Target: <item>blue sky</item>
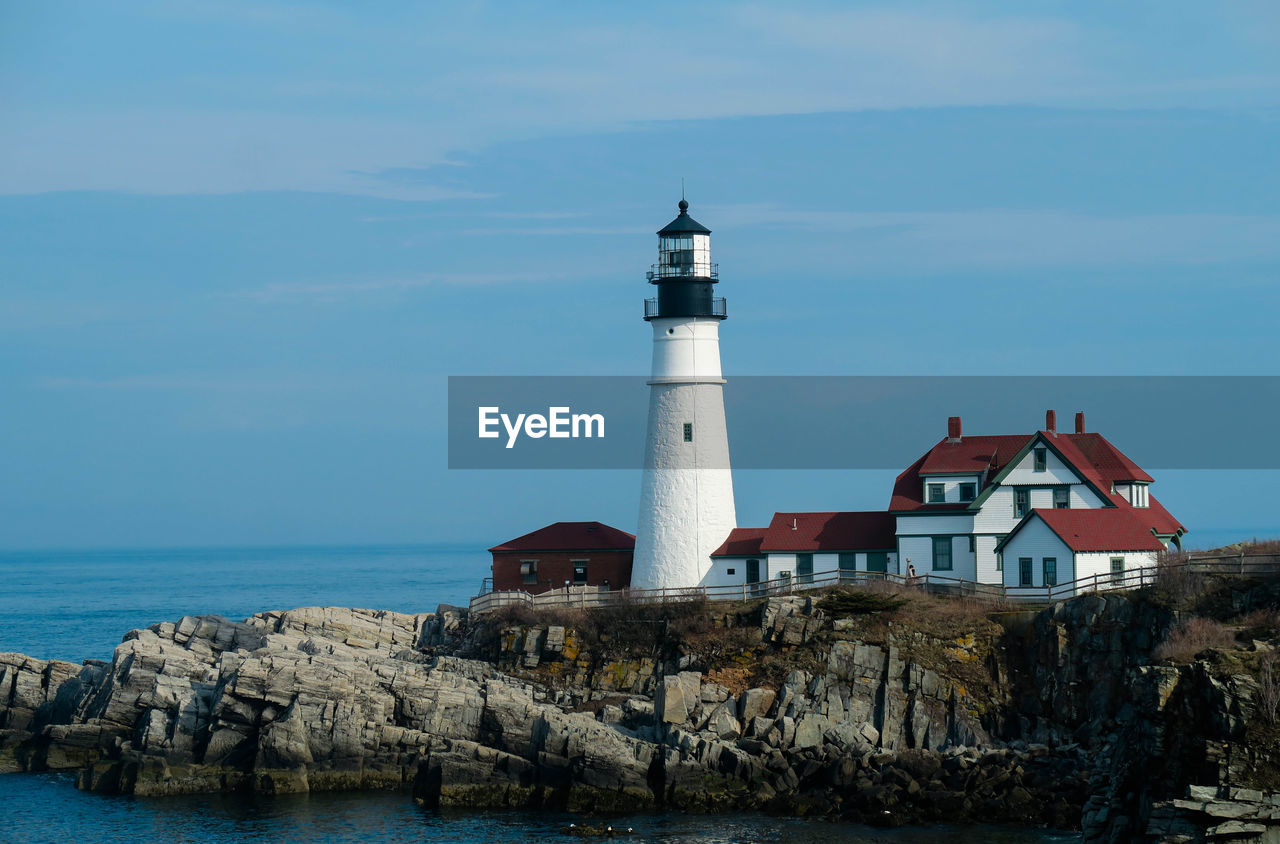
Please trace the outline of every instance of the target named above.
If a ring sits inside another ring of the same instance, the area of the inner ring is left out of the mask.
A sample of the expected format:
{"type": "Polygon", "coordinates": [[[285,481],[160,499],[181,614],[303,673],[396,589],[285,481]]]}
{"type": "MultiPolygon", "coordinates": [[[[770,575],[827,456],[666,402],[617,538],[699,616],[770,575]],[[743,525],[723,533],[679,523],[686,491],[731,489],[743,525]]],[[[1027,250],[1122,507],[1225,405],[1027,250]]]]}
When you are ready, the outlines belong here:
{"type": "MultiPolygon", "coordinates": [[[[491,544],[556,519],[597,519],[633,529],[640,481],[634,472],[448,472],[443,441],[445,378],[451,374],[642,374],[648,365],[649,333],[639,314],[657,229],[672,216],[683,176],[696,217],[710,227],[731,315],[722,332],[725,369],[732,374],[1278,374],[1274,319],[1280,305],[1280,8],[1273,3],[660,4],[3,3],[0,21],[0,547],[438,541],[491,544]]],[[[1272,473],[1162,472],[1155,491],[1193,530],[1276,530],[1272,473]]],[[[763,523],[774,510],[884,507],[893,472],[754,472],[736,477],[740,522],[763,523]]],[[[1034,419],[1010,420],[1009,431],[1033,430],[1034,419]]],[[[1085,409],[1105,434],[1105,409],[1085,409]]]]}

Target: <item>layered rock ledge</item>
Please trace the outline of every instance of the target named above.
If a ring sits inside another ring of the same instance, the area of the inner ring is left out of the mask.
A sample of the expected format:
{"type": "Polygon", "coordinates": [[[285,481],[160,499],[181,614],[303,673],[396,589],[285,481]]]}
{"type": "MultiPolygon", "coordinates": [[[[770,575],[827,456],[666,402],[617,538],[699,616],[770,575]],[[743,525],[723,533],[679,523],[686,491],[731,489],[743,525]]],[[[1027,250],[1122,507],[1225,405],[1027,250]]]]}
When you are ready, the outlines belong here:
{"type": "MultiPolygon", "coordinates": [[[[1079,598],[1037,613],[931,618],[916,630],[892,612],[844,615],[807,597],[786,597],[731,607],[701,606],[698,624],[637,609],[613,630],[585,612],[554,619],[482,616],[451,607],[414,615],[358,609],[314,608],[262,613],[240,622],[212,616],[191,617],[129,633],[108,662],[66,663],[0,653],[0,771],[74,770],[83,790],[144,795],[246,790],[270,793],[401,787],[427,807],[548,807],[602,813],[665,807],[697,811],[754,809],[894,824],[934,821],[1018,822],[1084,829],[1087,840],[1271,840],[1280,828],[1280,798],[1266,789],[1271,756],[1256,732],[1258,681],[1249,675],[1227,676],[1204,661],[1178,666],[1150,665],[1150,649],[1175,621],[1176,613],[1147,601],[1111,594],[1079,598]]],[[[1271,586],[1253,585],[1241,602],[1275,599],[1271,586]]]]}

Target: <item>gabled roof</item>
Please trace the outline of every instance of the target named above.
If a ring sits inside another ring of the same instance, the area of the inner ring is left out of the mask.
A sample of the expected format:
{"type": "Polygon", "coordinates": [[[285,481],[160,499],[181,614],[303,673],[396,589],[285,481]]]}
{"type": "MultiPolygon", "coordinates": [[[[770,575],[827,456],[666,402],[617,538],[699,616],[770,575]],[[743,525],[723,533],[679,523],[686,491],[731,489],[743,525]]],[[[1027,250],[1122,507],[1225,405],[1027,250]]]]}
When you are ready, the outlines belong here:
{"type": "Polygon", "coordinates": [[[926,454],[919,474],[980,473],[990,469],[999,470],[1029,441],[1029,435],[1000,435],[996,436],[977,436],[963,437],[957,443],[944,438],[926,454]]]}
{"type": "Polygon", "coordinates": [[[927,505],[923,499],[923,475],[969,473],[979,475],[986,471],[985,485],[989,486],[992,480],[1032,439],[1034,435],[1002,435],[998,436],[963,436],[958,443],[945,438],[897,477],[889,506],[890,511],[926,509],[932,511],[965,510],[971,506],[967,503],[937,504],[927,505]]]}
{"type": "Polygon", "coordinates": [[[761,553],[761,543],[768,528],[735,528],[730,532],[729,536],[722,545],[712,552],[711,556],[746,556],[757,555],[761,553]]]}
{"type": "MultiPolygon", "coordinates": [[[[992,487],[1020,454],[1039,441],[1057,453],[1089,485],[1107,502],[1116,507],[1132,507],[1124,496],[1110,492],[1114,483],[1151,483],[1152,478],[1100,434],[1039,431],[1031,435],[985,436],[966,436],[955,442],[944,438],[896,479],[889,509],[896,512],[909,511],[945,512],[980,508],[985,497],[982,493],[992,487]],[[928,475],[967,473],[980,474],[986,471],[976,502],[970,503],[929,504],[924,501],[924,477],[928,475]]],[[[1151,509],[1164,515],[1153,519],[1162,534],[1186,530],[1153,500],[1151,509]]]]}
{"type": "Polygon", "coordinates": [[[1101,508],[1097,509],[1036,509],[1023,518],[1013,530],[997,545],[996,550],[1002,550],[1021,529],[1035,519],[1042,520],[1073,552],[1161,551],[1165,547],[1153,534],[1150,527],[1137,515],[1140,509],[1101,508]]]}
{"type": "Polygon", "coordinates": [[[607,550],[633,550],[636,538],[631,534],[596,521],[585,522],[558,522],[490,548],[489,552],[533,552],[607,550]]]}
{"type": "Polygon", "coordinates": [[[823,552],[892,549],[896,547],[895,528],[897,519],[886,511],[862,512],[776,513],[764,537],[761,548],[762,552],[823,552]]]}

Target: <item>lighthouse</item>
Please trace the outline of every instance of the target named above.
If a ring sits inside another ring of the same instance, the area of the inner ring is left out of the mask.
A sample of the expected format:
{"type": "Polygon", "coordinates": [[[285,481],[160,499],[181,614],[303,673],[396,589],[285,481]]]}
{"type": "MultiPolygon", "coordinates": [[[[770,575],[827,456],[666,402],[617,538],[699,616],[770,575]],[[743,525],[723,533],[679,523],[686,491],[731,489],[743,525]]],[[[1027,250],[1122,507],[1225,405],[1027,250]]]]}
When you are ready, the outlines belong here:
{"type": "Polygon", "coordinates": [[[678,588],[702,585],[711,569],[710,555],[736,525],[719,347],[719,325],[727,317],[725,299],[713,295],[718,278],[717,265],[711,262],[710,231],[688,215],[688,202],[681,198],[678,216],[659,232],[659,256],[646,276],[658,295],[645,300],[644,318],[653,330],[653,350],[642,487],[631,584],[637,588],[678,588]]]}

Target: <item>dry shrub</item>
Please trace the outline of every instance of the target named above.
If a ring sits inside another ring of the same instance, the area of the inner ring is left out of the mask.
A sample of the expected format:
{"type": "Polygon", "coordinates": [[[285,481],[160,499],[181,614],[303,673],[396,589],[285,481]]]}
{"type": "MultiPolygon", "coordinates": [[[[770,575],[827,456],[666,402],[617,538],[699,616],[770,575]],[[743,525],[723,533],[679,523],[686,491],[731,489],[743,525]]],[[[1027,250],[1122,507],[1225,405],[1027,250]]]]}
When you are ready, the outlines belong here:
{"type": "Polygon", "coordinates": [[[1280,717],[1280,670],[1277,666],[1277,653],[1272,650],[1263,655],[1259,662],[1259,709],[1269,724],[1275,725],[1280,717]]]}
{"type": "Polygon", "coordinates": [[[1153,597],[1162,604],[1175,607],[1192,607],[1210,587],[1205,574],[1194,570],[1188,563],[1190,558],[1185,551],[1165,551],[1158,556],[1155,583],[1152,590],[1153,597]]]}
{"type": "Polygon", "coordinates": [[[1269,639],[1277,635],[1280,630],[1280,609],[1272,608],[1261,608],[1240,616],[1230,622],[1232,626],[1239,628],[1241,636],[1250,639],[1269,639]]]}
{"type": "Polygon", "coordinates": [[[830,592],[817,603],[817,607],[833,618],[842,618],[854,615],[898,610],[908,602],[907,598],[899,594],[888,594],[883,592],[858,589],[849,589],[830,592]]]}
{"type": "Polygon", "coordinates": [[[1170,660],[1176,662],[1189,662],[1202,652],[1209,649],[1225,649],[1233,647],[1235,643],[1235,634],[1219,622],[1207,618],[1196,616],[1183,621],[1173,627],[1158,646],[1153,651],[1152,656],[1158,660],[1170,660]]]}

